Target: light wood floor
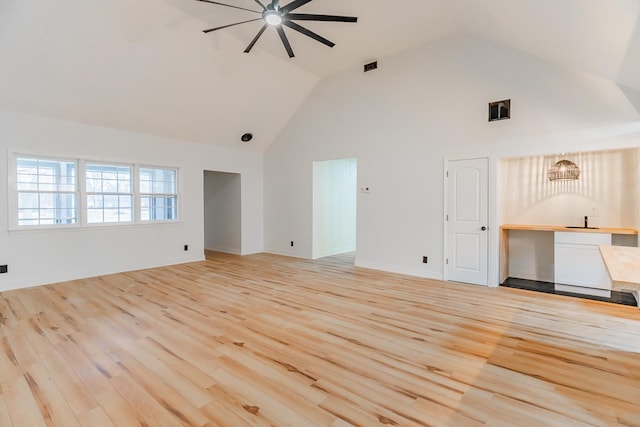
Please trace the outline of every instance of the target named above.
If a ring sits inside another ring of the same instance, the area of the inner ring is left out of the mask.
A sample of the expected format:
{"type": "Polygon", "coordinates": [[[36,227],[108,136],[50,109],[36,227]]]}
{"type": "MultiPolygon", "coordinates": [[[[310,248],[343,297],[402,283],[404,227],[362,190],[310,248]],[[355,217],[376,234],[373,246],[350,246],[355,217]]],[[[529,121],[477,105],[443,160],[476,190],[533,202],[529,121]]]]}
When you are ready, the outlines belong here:
{"type": "Polygon", "coordinates": [[[347,258],[308,261],[265,255],[242,257],[217,254],[209,261],[76,281],[0,294],[0,426],[215,426],[387,426],[581,426],[640,426],[640,309],[505,288],[492,289],[418,279],[354,268],[347,258]]]}

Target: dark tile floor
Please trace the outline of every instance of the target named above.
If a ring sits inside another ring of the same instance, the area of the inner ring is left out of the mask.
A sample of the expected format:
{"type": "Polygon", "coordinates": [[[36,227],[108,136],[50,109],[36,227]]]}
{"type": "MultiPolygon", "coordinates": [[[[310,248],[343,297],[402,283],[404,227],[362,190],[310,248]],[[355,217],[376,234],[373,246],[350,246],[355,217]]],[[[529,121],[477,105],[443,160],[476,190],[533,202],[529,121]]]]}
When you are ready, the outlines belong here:
{"type": "Polygon", "coordinates": [[[554,290],[554,283],[536,281],[509,277],[501,286],[554,294],[569,296],[587,299],[607,302],[624,305],[637,306],[636,298],[630,293],[615,291],[611,291],[611,298],[601,297],[581,294],[558,291],[554,290]]]}

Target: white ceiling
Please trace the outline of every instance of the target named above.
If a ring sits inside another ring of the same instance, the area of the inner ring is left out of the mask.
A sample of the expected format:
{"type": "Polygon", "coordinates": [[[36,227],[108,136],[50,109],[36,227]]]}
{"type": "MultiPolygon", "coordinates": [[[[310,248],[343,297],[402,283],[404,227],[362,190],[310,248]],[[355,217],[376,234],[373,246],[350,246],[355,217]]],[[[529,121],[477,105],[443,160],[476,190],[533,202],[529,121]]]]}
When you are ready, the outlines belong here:
{"type": "MultiPolygon", "coordinates": [[[[632,90],[640,90],[640,0],[401,0],[314,0],[296,11],[302,13],[351,15],[359,17],[358,24],[305,22],[299,23],[337,43],[333,50],[294,31],[287,31],[296,57],[289,60],[275,31],[267,31],[250,54],[242,53],[262,24],[256,22],[205,35],[201,30],[259,16],[251,13],[191,0],[59,0],[52,2],[3,0],[0,4],[0,108],[176,138],[236,147],[243,132],[252,131],[257,137],[249,149],[262,150],[273,140],[321,78],[353,67],[459,33],[485,38],[552,62],[598,75],[632,90]]],[[[225,0],[231,4],[258,10],[254,0],[225,0]]]]}

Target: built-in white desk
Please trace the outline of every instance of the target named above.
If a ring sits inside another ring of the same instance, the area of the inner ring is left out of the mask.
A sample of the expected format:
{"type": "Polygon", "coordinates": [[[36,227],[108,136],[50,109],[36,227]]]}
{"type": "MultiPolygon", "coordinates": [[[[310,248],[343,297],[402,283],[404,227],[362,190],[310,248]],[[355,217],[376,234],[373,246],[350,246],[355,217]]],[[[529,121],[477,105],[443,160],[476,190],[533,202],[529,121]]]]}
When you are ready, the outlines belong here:
{"type": "MultiPolygon", "coordinates": [[[[501,225],[500,238],[500,258],[499,256],[500,281],[501,285],[509,276],[509,232],[512,230],[529,231],[546,232],[559,232],[568,233],[572,232],[587,233],[601,233],[615,235],[638,235],[638,230],[630,228],[621,228],[601,227],[596,229],[574,228],[567,228],[566,226],[544,225],[510,224],[501,225]]],[[[553,246],[548,249],[553,251],[553,246]]]]}

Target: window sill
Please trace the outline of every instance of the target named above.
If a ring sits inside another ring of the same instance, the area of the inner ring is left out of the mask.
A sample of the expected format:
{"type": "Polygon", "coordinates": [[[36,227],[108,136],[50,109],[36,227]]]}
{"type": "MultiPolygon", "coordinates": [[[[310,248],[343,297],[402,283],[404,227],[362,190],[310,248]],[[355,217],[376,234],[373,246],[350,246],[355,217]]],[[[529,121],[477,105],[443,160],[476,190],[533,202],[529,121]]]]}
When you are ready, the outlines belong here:
{"type": "Polygon", "coordinates": [[[37,226],[9,227],[7,231],[10,233],[27,233],[40,232],[63,231],[92,231],[106,229],[110,230],[117,229],[128,229],[140,227],[146,227],[185,224],[183,220],[173,220],[169,221],[144,221],[128,223],[90,224],[78,225],[80,224],[49,226],[51,225],[37,226]]]}

